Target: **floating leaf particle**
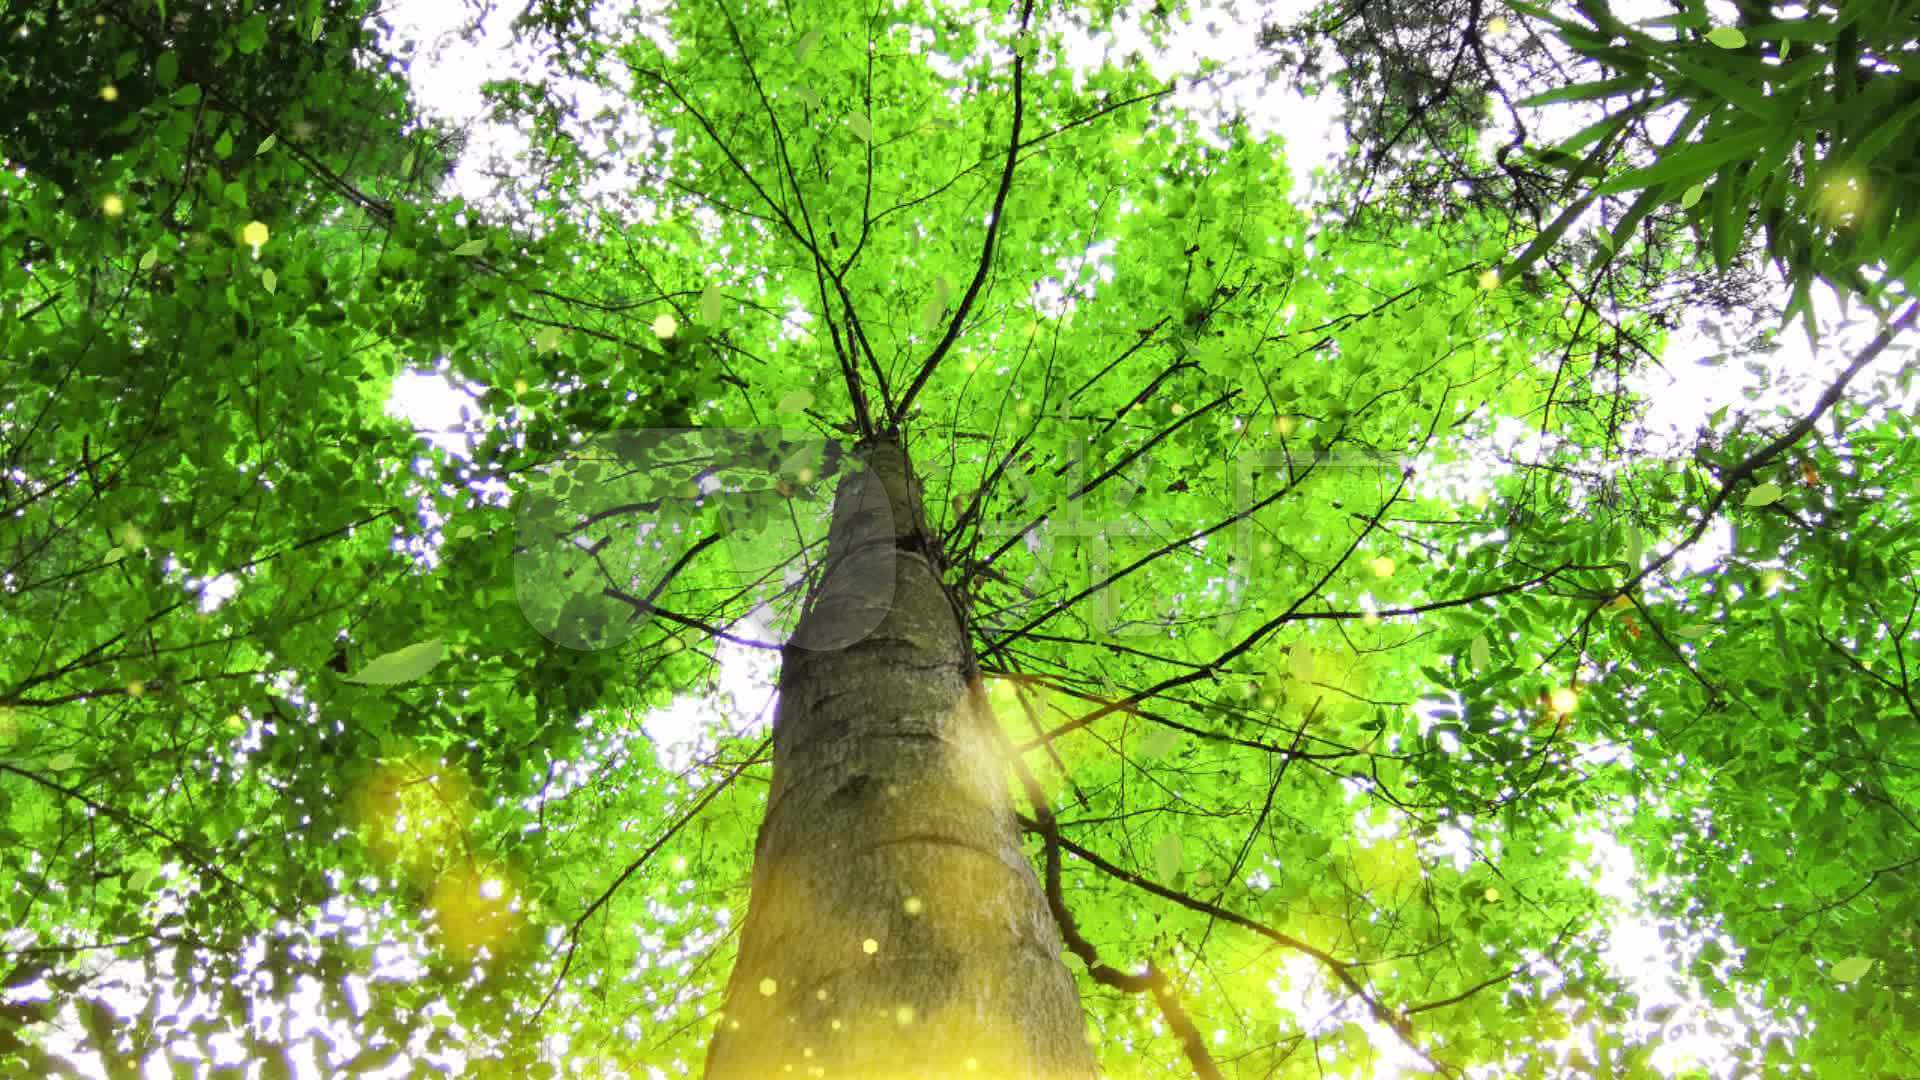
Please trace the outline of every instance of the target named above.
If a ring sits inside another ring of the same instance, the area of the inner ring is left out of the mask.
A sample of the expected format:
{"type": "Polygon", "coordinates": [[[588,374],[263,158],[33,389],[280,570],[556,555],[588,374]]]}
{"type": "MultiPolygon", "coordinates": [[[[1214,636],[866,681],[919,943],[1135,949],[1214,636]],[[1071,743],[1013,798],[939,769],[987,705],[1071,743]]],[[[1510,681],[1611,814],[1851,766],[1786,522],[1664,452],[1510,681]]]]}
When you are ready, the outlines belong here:
{"type": "Polygon", "coordinates": [[[361,671],[346,677],[347,682],[374,685],[392,685],[412,681],[425,675],[442,661],[445,646],[440,638],[435,637],[382,655],[369,662],[361,671]]]}
{"type": "Polygon", "coordinates": [[[1872,958],[1864,956],[1853,956],[1835,963],[1831,970],[1832,977],[1838,982],[1856,982],[1868,974],[1875,962],[1872,958]]]}
{"type": "Polygon", "coordinates": [[[1296,643],[1289,651],[1289,673],[1292,678],[1302,683],[1313,681],[1315,670],[1315,658],[1312,648],[1304,643],[1296,643]]]}
{"type": "Polygon", "coordinates": [[[1182,868],[1184,855],[1182,842],[1178,834],[1169,833],[1160,839],[1153,850],[1152,854],[1156,876],[1163,880],[1169,880],[1177,876],[1182,868]]]}

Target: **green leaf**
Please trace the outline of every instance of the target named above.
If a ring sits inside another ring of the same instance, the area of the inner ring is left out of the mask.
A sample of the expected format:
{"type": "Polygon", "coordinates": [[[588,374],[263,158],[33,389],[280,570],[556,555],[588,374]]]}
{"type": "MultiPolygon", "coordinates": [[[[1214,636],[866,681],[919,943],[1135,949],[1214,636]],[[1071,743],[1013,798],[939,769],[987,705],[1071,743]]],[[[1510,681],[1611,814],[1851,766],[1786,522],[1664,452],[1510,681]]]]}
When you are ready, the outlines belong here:
{"type": "Polygon", "coordinates": [[[1743,48],[1747,43],[1747,36],[1740,30],[1733,27],[1722,26],[1714,28],[1706,34],[1706,39],[1719,48],[1731,50],[1743,48]]]}
{"type": "Polygon", "coordinates": [[[1779,484],[1769,481],[1757,485],[1749,491],[1744,500],[1744,505],[1748,507],[1763,507],[1777,502],[1783,496],[1783,489],[1779,484]]]}
{"type": "Polygon", "coordinates": [[[921,308],[920,324],[923,332],[931,334],[938,330],[943,324],[951,297],[951,282],[944,274],[936,277],[933,284],[932,292],[921,308]]]}
{"type": "Polygon", "coordinates": [[[172,86],[177,81],[179,66],[179,58],[176,52],[170,50],[161,54],[154,62],[154,77],[157,84],[164,88],[172,86]]]}
{"type": "Polygon", "coordinates": [[[485,238],[475,238],[462,243],[453,249],[452,254],[456,256],[469,257],[481,255],[486,251],[488,245],[485,238]]]}
{"type": "Polygon", "coordinates": [[[1638,91],[1646,86],[1645,80],[1632,77],[1620,77],[1566,87],[1540,93],[1521,100],[1518,104],[1524,107],[1538,107],[1551,104],[1606,99],[1638,91]]]}
{"type": "Polygon", "coordinates": [[[1859,981],[1869,973],[1874,964],[1874,959],[1864,956],[1853,956],[1833,964],[1829,974],[1837,982],[1850,983],[1859,981]]]}
{"type": "Polygon", "coordinates": [[[1664,98],[1657,98],[1643,104],[1631,103],[1614,110],[1554,145],[1559,152],[1575,158],[1589,146],[1608,141],[1645,109],[1666,103],[1664,98]]]}
{"type": "Polygon", "coordinates": [[[1304,683],[1313,682],[1315,673],[1315,658],[1313,650],[1310,646],[1303,642],[1294,644],[1289,650],[1289,676],[1296,681],[1304,683]]]}
{"type": "Polygon", "coordinates": [[[723,314],[724,297],[716,285],[708,284],[702,290],[699,302],[699,316],[701,321],[709,326],[718,324],[723,314]]]}
{"type": "Polygon", "coordinates": [[[1150,757],[1161,757],[1178,748],[1183,736],[1181,732],[1173,728],[1157,724],[1149,728],[1141,744],[1141,753],[1150,757]]]}
{"type": "Polygon", "coordinates": [[[1704,12],[1694,11],[1684,11],[1676,13],[1637,21],[1634,25],[1644,27],[1697,27],[1706,25],[1708,17],[1704,12]]]}
{"type": "Polygon", "coordinates": [[[1897,112],[1876,124],[1858,143],[1845,153],[1844,160],[1848,167],[1863,168],[1878,162],[1882,153],[1897,142],[1911,140],[1916,124],[1920,124],[1920,99],[1916,99],[1897,112]]]}
{"type": "Polygon", "coordinates": [[[1833,40],[1840,27],[1833,19],[1823,17],[1809,17],[1796,19],[1756,24],[1746,27],[1744,31],[1749,38],[1760,40],[1797,41],[1815,43],[1826,43],[1833,40]]]}
{"type": "Polygon", "coordinates": [[[1678,149],[1664,151],[1653,164],[1624,173],[1605,182],[1594,189],[1601,194],[1611,194],[1680,181],[1692,181],[1709,174],[1723,164],[1751,155],[1774,134],[1768,130],[1749,130],[1704,142],[1689,144],[1678,149]]]}
{"type": "Polygon", "coordinates": [[[261,280],[264,290],[271,295],[277,291],[277,276],[274,270],[270,268],[264,268],[261,274],[261,280]]]}
{"type": "MultiPolygon", "coordinates": [[[[1666,56],[1666,62],[1684,77],[1725,101],[1730,102],[1767,123],[1784,126],[1790,104],[1776,98],[1769,98],[1752,80],[1764,79],[1767,69],[1755,60],[1721,53],[1708,55],[1698,62],[1686,54],[1676,52],[1666,56]],[[1750,71],[1746,79],[1726,69],[1736,66],[1750,71]]],[[[1764,131],[1770,137],[1792,137],[1791,128],[1784,135],[1777,127],[1764,131]]]]}
{"type": "Polygon", "coordinates": [[[175,104],[182,106],[191,106],[196,105],[201,101],[202,93],[199,84],[188,84],[175,91],[170,100],[175,104]]]}
{"type": "Polygon", "coordinates": [[[1184,866],[1184,846],[1179,833],[1169,832],[1161,837],[1154,847],[1152,854],[1155,875],[1157,879],[1163,882],[1170,881],[1177,877],[1184,866]]]}
{"type": "Polygon", "coordinates": [[[392,685],[413,681],[425,675],[442,661],[444,653],[443,641],[436,637],[378,656],[359,672],[345,677],[344,681],[372,685],[392,685]]]}
{"type": "Polygon", "coordinates": [[[804,32],[793,46],[793,56],[796,63],[803,64],[818,45],[822,37],[822,33],[818,28],[804,32]]]}
{"type": "Polygon", "coordinates": [[[1686,188],[1680,200],[1681,209],[1690,209],[1699,202],[1704,192],[1704,184],[1696,183],[1686,188]]]}
{"type": "Polygon", "coordinates": [[[256,12],[240,23],[234,30],[234,47],[241,55],[250,55],[260,50],[268,40],[267,21],[264,13],[256,12]]]}
{"type": "Polygon", "coordinates": [[[1715,184],[1712,212],[1712,247],[1716,266],[1724,271],[1731,266],[1744,238],[1747,206],[1738,193],[1732,175],[1723,174],[1715,184]]]}
{"type": "Polygon", "coordinates": [[[855,113],[848,116],[848,125],[854,134],[864,142],[871,142],[873,137],[872,125],[867,116],[859,113],[855,113]]]}

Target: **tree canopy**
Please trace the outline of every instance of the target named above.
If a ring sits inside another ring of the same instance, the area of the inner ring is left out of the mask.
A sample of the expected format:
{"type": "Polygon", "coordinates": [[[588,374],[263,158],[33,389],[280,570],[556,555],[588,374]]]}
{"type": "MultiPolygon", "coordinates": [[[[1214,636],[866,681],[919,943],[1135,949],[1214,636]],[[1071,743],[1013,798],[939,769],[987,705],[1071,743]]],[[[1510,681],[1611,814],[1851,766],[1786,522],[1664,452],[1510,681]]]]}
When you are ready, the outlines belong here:
{"type": "Polygon", "coordinates": [[[484,117],[437,116],[426,66],[368,1],[40,0],[0,16],[0,1076],[697,1076],[735,954],[766,800],[774,673],[820,574],[831,507],[853,447],[885,435],[908,450],[959,620],[1006,742],[1006,776],[1107,1076],[1910,1076],[1920,1071],[1920,670],[1920,452],[1912,438],[1915,105],[1913,4],[1739,5],[1735,20],[1688,0],[1650,21],[1600,3],[1327,4],[1297,13],[1167,4],[534,3],[472,15],[515,44],[487,74],[484,117]],[[1302,185],[1277,118],[1331,95],[1349,144],[1302,185]],[[429,431],[412,419],[426,385],[454,419],[429,431]]]}

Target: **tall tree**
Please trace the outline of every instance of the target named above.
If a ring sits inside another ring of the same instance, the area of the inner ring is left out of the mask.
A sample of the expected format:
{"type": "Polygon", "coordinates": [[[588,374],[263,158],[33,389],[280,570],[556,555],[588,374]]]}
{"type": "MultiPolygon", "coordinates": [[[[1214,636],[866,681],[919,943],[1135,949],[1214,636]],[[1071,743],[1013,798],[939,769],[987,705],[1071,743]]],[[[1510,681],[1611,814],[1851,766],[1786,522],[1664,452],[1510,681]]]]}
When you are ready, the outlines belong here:
{"type": "MultiPolygon", "coordinates": [[[[1912,1063],[1913,771],[1911,445],[1894,378],[1914,309],[1889,316],[1785,413],[1718,414],[1677,442],[1644,421],[1690,267],[1678,221],[1606,246],[1632,258],[1560,258],[1550,198],[1478,154],[1471,107],[1441,111],[1424,135],[1467,175],[1534,191],[1531,211],[1436,183],[1378,202],[1364,182],[1308,202],[1249,93],[1273,56],[1219,52],[1165,75],[1184,16],[1155,8],[687,4],[662,12],[553,1],[512,16],[524,66],[489,84],[493,112],[526,139],[485,197],[440,186],[454,140],[416,114],[367,4],[309,3],[242,11],[174,2],[7,8],[0,353],[10,357],[1,446],[0,899],[6,911],[0,1069],[293,1073],[444,1069],[481,1075],[1300,1076],[1408,1068],[1467,1075],[1626,1076],[1820,1067],[1894,1077],[1912,1063]],[[408,370],[434,372],[461,417],[434,447],[385,409],[408,370]]],[[[1456,74],[1382,70],[1399,121],[1355,126],[1386,169],[1394,139],[1456,74]]]]}
{"type": "Polygon", "coordinates": [[[1073,982],[1060,958],[1060,936],[1019,843],[994,719],[940,572],[937,541],[926,526],[913,470],[897,438],[883,435],[864,445],[861,466],[839,485],[821,581],[783,657],[774,732],[773,782],[755,853],[755,885],[721,1028],[711,1046],[707,1077],[757,1077],[812,1066],[835,1075],[960,1075],[1089,1077],[1095,1074],[1073,982]]]}

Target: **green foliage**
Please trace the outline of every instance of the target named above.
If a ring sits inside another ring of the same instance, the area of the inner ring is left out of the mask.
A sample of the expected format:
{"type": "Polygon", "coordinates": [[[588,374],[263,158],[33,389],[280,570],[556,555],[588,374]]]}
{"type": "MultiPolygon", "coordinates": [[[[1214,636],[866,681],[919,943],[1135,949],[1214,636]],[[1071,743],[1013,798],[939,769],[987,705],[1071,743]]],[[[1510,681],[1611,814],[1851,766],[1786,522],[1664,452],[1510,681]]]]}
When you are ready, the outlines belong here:
{"type": "MultiPolygon", "coordinates": [[[[533,3],[516,22],[540,63],[488,84],[490,106],[529,141],[494,192],[451,191],[452,133],[415,112],[404,59],[384,53],[369,3],[225,6],[22,5],[0,14],[0,354],[8,358],[0,445],[0,1074],[57,1075],[82,1057],[115,1075],[234,1041],[270,1075],[465,1068],[472,1075],[696,1073],[745,903],[770,768],[765,677],[813,584],[846,445],[896,427],[916,462],[936,554],[1018,765],[1008,776],[1038,863],[1064,850],[1060,903],[1109,971],[1154,966],[1166,992],[1143,996],[1071,959],[1107,1073],[1302,1077],[1415,1061],[1492,1076],[1688,1075],[1681,1035],[1714,1039],[1733,1068],[1890,1077],[1912,1072],[1919,797],[1910,664],[1920,470],[1902,386],[1829,396],[1811,413],[1708,418],[1697,446],[1661,446],[1640,426],[1686,251],[1657,230],[1623,273],[1638,226],[1676,200],[1727,262],[1757,197],[1795,277],[1899,260],[1907,211],[1820,226],[1797,168],[1898,163],[1907,133],[1879,134],[1826,83],[1750,71],[1790,40],[1798,72],[1834,71],[1848,27],[1888,30],[1898,12],[1741,25],[1742,41],[1562,32],[1619,73],[1538,100],[1689,104],[1668,156],[1602,186],[1651,194],[1610,233],[1606,257],[1504,282],[1492,269],[1567,229],[1484,201],[1412,208],[1297,193],[1278,138],[1248,117],[1181,103],[1137,55],[1070,67],[1066,40],[1117,25],[1164,43],[1170,16],[1098,4],[1037,11],[1023,33],[988,9],[799,4],[773,18],[716,2],[618,21],[586,3],[533,3]],[[458,390],[457,453],[387,412],[397,377],[430,369],[458,390]],[[1763,120],[1812,115],[1813,142],[1782,143],[1763,120]],[[310,1002],[297,1025],[271,1020],[296,991],[310,1002]]],[[[1626,129],[1616,113],[1560,150],[1599,165],[1626,129]]],[[[1478,109],[1452,110],[1436,146],[1474,162],[1478,109]]]]}
{"type": "MultiPolygon", "coordinates": [[[[1653,161],[1622,171],[1592,188],[1596,195],[1643,190],[1651,204],[1678,201],[1716,265],[1724,271],[1758,234],[1793,286],[1787,318],[1800,313],[1813,328],[1810,283],[1817,278],[1875,300],[1896,282],[1911,290],[1920,266],[1920,225],[1911,214],[1920,197],[1915,171],[1920,168],[1920,79],[1893,59],[1910,46],[1915,22],[1911,4],[1892,2],[1812,6],[1790,17],[1766,3],[1741,5],[1739,26],[1717,25],[1703,3],[1680,4],[1674,13],[1627,24],[1606,2],[1577,3],[1580,20],[1529,2],[1513,8],[1550,26],[1568,47],[1617,75],[1535,96],[1530,104],[1629,97],[1608,116],[1618,120],[1662,106],[1686,109],[1680,132],[1653,161]]],[[[1589,168],[1605,168],[1607,154],[1589,155],[1572,139],[1558,150],[1589,168]]]]}

